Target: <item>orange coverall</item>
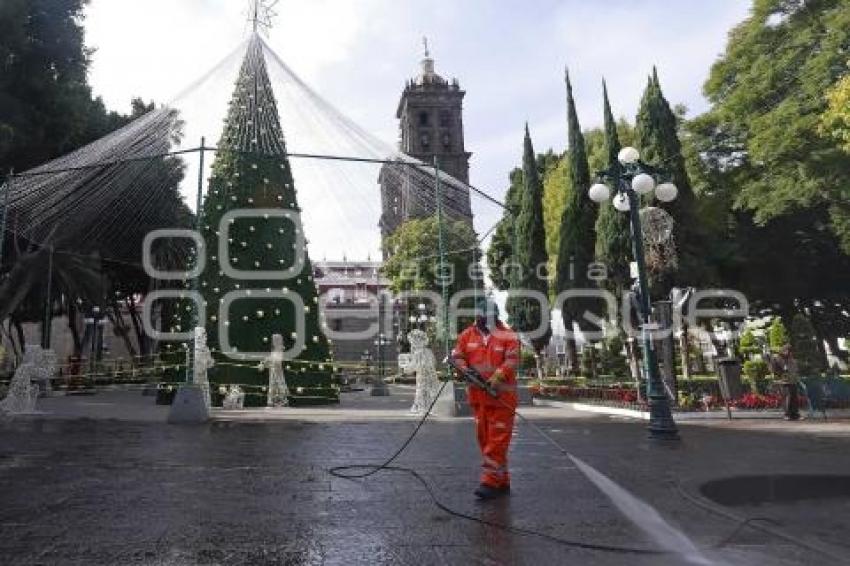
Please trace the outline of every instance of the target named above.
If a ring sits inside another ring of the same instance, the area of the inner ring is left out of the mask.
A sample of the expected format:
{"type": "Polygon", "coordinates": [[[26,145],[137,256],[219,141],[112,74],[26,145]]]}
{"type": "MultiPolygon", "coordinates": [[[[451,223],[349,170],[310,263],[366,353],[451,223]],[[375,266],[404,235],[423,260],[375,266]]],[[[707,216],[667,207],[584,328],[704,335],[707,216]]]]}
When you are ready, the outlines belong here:
{"type": "Polygon", "coordinates": [[[483,460],[482,467],[481,483],[497,489],[511,485],[507,464],[507,456],[515,418],[514,412],[517,405],[516,382],[516,371],[519,360],[519,341],[516,333],[499,321],[487,336],[473,324],[461,333],[452,354],[460,367],[470,366],[477,370],[485,380],[489,380],[498,369],[505,380],[498,387],[500,391],[498,399],[492,397],[485,391],[473,386],[468,388],[468,399],[475,416],[477,437],[483,460]]]}

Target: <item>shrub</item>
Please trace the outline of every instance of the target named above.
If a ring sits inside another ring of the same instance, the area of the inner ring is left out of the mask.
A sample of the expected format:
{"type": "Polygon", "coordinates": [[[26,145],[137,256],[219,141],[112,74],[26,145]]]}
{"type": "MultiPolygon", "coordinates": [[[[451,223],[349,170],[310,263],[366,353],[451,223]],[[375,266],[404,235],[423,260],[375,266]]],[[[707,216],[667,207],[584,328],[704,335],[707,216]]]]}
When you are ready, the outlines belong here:
{"type": "Polygon", "coordinates": [[[760,353],[761,351],[755,336],[751,330],[746,330],[742,335],[739,342],[739,351],[742,357],[747,358],[760,353]]]}
{"type": "Polygon", "coordinates": [[[775,317],[768,331],[768,340],[771,351],[776,352],[780,351],[789,344],[789,340],[788,333],[780,317],[775,317]]]}
{"type": "Polygon", "coordinates": [[[630,374],[627,362],[623,352],[623,342],[619,336],[615,335],[605,342],[599,356],[599,370],[601,374],[622,378],[630,374]]]}
{"type": "Polygon", "coordinates": [[[743,365],[743,372],[745,376],[754,382],[765,379],[769,372],[769,368],[767,362],[762,359],[746,360],[743,365]]]}
{"type": "Polygon", "coordinates": [[[520,361],[520,370],[536,370],[536,360],[533,352],[529,349],[523,348],[521,352],[520,361]]]}

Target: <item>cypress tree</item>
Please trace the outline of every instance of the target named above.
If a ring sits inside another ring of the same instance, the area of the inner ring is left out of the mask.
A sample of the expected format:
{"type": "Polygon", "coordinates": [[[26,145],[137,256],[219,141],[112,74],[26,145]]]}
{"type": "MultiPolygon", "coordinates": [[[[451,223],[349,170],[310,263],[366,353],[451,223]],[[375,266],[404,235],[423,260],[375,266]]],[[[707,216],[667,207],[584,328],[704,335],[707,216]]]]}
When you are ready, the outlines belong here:
{"type": "Polygon", "coordinates": [[[520,210],[520,198],[522,193],[523,175],[521,169],[517,168],[510,173],[510,184],[505,199],[508,210],[504,210],[502,218],[496,228],[487,251],[487,261],[491,280],[496,288],[500,290],[507,290],[510,286],[511,273],[510,269],[513,256],[515,214],[520,210]]]}
{"type": "MultiPolygon", "coordinates": [[[[548,292],[548,278],[539,276],[539,266],[547,264],[546,243],[542,201],[543,195],[543,187],[529,131],[526,124],[524,143],[522,191],[518,199],[520,207],[515,223],[517,253],[515,255],[519,268],[515,283],[511,282],[515,289],[537,291],[546,296],[548,292]]],[[[544,318],[548,319],[548,312],[544,313],[540,307],[548,309],[548,298],[543,306],[538,302],[529,298],[511,297],[507,306],[512,326],[519,332],[527,332],[539,328],[544,318]]],[[[546,333],[542,336],[531,341],[539,360],[539,353],[548,344],[552,331],[547,323],[546,333]]]]}
{"type": "MultiPolygon", "coordinates": [[[[568,141],[567,158],[570,163],[569,183],[566,207],[562,216],[560,228],[561,232],[559,244],[556,278],[556,289],[558,293],[571,289],[590,289],[595,285],[587,279],[588,264],[594,261],[594,233],[597,211],[597,207],[590,199],[587,193],[591,181],[584,137],[581,131],[568,72],[565,77],[567,95],[568,127],[568,141]]],[[[588,328],[588,321],[583,316],[585,312],[592,311],[593,301],[570,300],[561,313],[567,331],[572,330],[574,321],[583,328],[588,328]]],[[[578,371],[578,361],[574,341],[567,339],[567,351],[572,371],[578,371]]]]}
{"type": "Polygon", "coordinates": [[[204,224],[201,229],[206,243],[207,263],[200,282],[200,290],[206,302],[206,324],[209,345],[219,365],[209,375],[211,383],[248,385],[247,393],[255,392],[255,404],[266,404],[263,388],[268,379],[267,373],[256,370],[257,361],[243,352],[270,352],[273,334],[282,334],[286,348],[293,348],[300,330],[296,324],[296,319],[303,316],[303,348],[297,358],[284,362],[287,381],[296,402],[335,401],[338,397],[331,383],[332,362],[328,340],[320,329],[318,295],[307,250],[299,250],[300,229],[287,219],[264,214],[260,209],[273,209],[300,213],[276,103],[266,69],[261,39],[256,34],[249,45],[239,73],[212,168],[209,191],[203,204],[204,224]],[[219,257],[219,240],[226,237],[231,267],[245,271],[284,271],[295,264],[296,253],[303,253],[303,266],[291,279],[254,280],[247,277],[229,278],[222,269],[223,258],[219,257]],[[220,222],[226,213],[237,210],[249,213],[256,210],[251,218],[233,219],[226,236],[220,222]],[[221,308],[222,298],[232,290],[248,295],[234,301],[226,313],[221,308]],[[230,349],[225,357],[223,336],[218,335],[220,322],[227,327],[230,349]],[[283,292],[303,303],[298,305],[287,299],[274,297],[273,292],[283,292]]]}
{"type": "MultiPolygon", "coordinates": [[[[606,265],[608,276],[606,287],[619,296],[630,284],[629,267],[632,255],[632,246],[629,216],[616,210],[611,202],[601,205],[595,226],[596,234],[595,251],[596,259],[606,265]]],[[[609,100],[607,86],[603,80],[605,152],[608,167],[619,167],[618,155],[621,148],[616,123],[614,119],[609,100]]]]}
{"type": "Polygon", "coordinates": [[[636,138],[642,161],[663,169],[678,188],[678,196],[674,201],[667,203],[653,203],[671,214],[675,222],[674,235],[678,259],[677,270],[659,275],[653,285],[660,295],[666,296],[672,286],[703,286],[710,277],[710,270],[699,247],[703,243],[696,207],[696,199],[687,173],[677,126],[677,118],[662,92],[656,69],[654,68],[642,98],[636,121],[636,138]]]}

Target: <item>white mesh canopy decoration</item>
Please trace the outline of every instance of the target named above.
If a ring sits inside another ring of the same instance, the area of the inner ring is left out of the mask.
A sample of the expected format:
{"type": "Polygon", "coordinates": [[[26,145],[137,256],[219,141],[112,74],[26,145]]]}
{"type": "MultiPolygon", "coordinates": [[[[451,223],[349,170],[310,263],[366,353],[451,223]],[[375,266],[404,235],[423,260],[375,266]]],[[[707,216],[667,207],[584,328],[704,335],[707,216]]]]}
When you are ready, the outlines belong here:
{"type": "MultiPolygon", "coordinates": [[[[226,144],[246,152],[285,151],[291,162],[310,253],[313,258],[355,258],[378,257],[381,252],[381,189],[404,192],[408,207],[415,207],[417,217],[436,213],[435,164],[417,161],[366,132],[312,89],[254,32],[250,38],[170,101],[115,132],[68,155],[14,176],[9,182],[9,212],[7,230],[34,245],[85,252],[96,249],[104,258],[126,259],[140,256],[135,244],[152,229],[190,224],[187,210],[172,205],[164,206],[168,187],[178,184],[186,207],[194,210],[199,186],[206,192],[216,145],[222,141],[223,128],[238,75],[243,65],[261,66],[278,107],[258,109],[245,106],[245,130],[232,133],[226,144]],[[203,172],[199,172],[202,139],[205,149],[203,172]],[[264,118],[275,111],[280,121],[264,118]]],[[[482,193],[441,171],[442,211],[448,219],[471,218],[470,196],[474,207],[499,205],[482,193]]]]}

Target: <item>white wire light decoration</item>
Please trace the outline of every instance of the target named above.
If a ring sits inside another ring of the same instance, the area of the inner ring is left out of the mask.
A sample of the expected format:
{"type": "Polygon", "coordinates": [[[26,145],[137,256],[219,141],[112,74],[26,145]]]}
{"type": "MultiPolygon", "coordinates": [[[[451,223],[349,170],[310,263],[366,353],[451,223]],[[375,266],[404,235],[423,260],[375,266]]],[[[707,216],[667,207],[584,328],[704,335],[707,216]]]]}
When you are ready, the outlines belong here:
{"type": "Polygon", "coordinates": [[[643,236],[646,266],[649,271],[656,274],[674,270],[678,265],[678,258],[674,235],[675,221],[669,213],[659,207],[646,207],[639,211],[643,236]]]}

